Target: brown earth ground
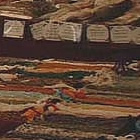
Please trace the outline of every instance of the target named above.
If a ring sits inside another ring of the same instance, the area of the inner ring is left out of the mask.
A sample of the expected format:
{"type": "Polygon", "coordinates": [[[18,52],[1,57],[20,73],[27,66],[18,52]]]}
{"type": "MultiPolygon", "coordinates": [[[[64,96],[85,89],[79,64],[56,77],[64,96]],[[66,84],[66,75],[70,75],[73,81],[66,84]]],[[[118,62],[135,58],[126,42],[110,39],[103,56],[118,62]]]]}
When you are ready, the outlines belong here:
{"type": "MultiPolygon", "coordinates": [[[[92,86],[92,87],[88,88],[89,83],[85,82],[84,85],[86,91],[85,95],[81,96],[77,95],[77,91],[74,91],[74,103],[67,103],[61,106],[59,111],[52,113],[47,117],[45,122],[40,121],[34,122],[36,126],[36,122],[39,128],[43,127],[42,126],[59,129],[60,128],[73,130],[78,129],[83,132],[88,131],[88,132],[105,133],[115,134],[128,120],[130,115],[134,117],[138,116],[140,111],[139,94],[139,85],[135,84],[135,88],[132,95],[132,88],[131,91],[128,88],[124,87],[119,88],[119,90],[109,85],[105,87],[92,86]]],[[[10,81],[5,81],[1,80],[0,91],[10,91],[14,93],[8,93],[14,96],[10,96],[5,93],[5,96],[3,95],[0,96],[1,111],[0,112],[0,135],[5,134],[7,131],[15,129],[18,126],[24,123],[26,121],[21,117],[22,111],[20,105],[28,103],[35,103],[40,97],[28,99],[22,98],[18,98],[22,93],[19,91],[25,91],[29,94],[31,94],[30,92],[34,92],[33,94],[41,93],[43,96],[50,95],[54,96],[55,92],[53,89],[53,86],[60,83],[64,83],[73,86],[72,82],[77,83],[81,82],[82,79],[70,79],[46,78],[38,77],[42,74],[52,73],[56,74],[60,74],[65,72],[82,71],[92,72],[96,72],[105,68],[111,70],[114,66],[111,64],[91,64],[66,62],[54,61],[40,61],[36,62],[32,61],[28,61],[28,65],[33,65],[31,66],[27,66],[27,61],[21,63],[25,66],[22,76],[18,76],[18,78],[10,81]],[[21,111],[15,110],[13,105],[19,105],[21,111]],[[38,74],[37,76],[32,75],[32,77],[24,74],[24,72],[28,72],[28,74],[38,74]],[[41,80],[44,83],[39,84],[41,80]],[[8,124],[11,127],[7,127],[8,124]],[[11,108],[11,110],[7,109],[11,108]]],[[[1,61],[1,66],[14,64],[15,65],[19,64],[18,60],[9,59],[1,61]]],[[[15,69],[10,70],[11,74],[14,74],[18,71],[15,69]]],[[[138,79],[134,76],[134,83],[138,79]]],[[[7,72],[9,73],[9,69],[7,72]]],[[[6,73],[6,71],[3,72],[6,73]]]]}

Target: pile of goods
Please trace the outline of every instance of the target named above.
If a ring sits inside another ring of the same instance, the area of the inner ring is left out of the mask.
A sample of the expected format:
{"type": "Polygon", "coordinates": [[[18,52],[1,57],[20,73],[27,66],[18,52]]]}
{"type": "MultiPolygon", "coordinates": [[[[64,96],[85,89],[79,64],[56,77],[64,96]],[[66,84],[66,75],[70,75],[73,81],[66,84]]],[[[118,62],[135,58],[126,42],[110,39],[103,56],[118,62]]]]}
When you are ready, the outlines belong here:
{"type": "Polygon", "coordinates": [[[29,19],[40,16],[47,13],[56,11],[56,9],[54,5],[52,3],[44,1],[33,1],[35,2],[26,0],[25,1],[19,0],[21,1],[5,1],[0,3],[0,11],[1,15],[3,14],[8,16],[9,14],[16,15],[17,15],[17,16],[14,16],[18,18],[18,16],[18,15],[22,16],[27,16],[28,18],[29,19]]]}
{"type": "Polygon", "coordinates": [[[139,0],[80,0],[73,1],[71,0],[62,0],[42,1],[44,0],[38,1],[31,1],[27,0],[23,1],[22,0],[18,1],[2,1],[0,4],[0,11],[5,13],[12,12],[13,14],[17,14],[29,16],[33,18],[37,18],[40,20],[48,20],[60,22],[66,22],[66,21],[82,23],[96,23],[103,22],[109,24],[128,24],[139,25],[140,17],[140,5],[138,1],[139,0]]]}
{"type": "Polygon", "coordinates": [[[93,22],[106,21],[110,19],[112,19],[121,15],[132,7],[132,3],[131,0],[121,0],[113,1],[105,0],[103,3],[98,0],[84,0],[86,1],[79,2],[72,4],[63,5],[60,9],[52,14],[49,14],[48,17],[50,20],[59,21],[70,21],[93,22]]]}
{"type": "Polygon", "coordinates": [[[90,23],[109,22],[115,24],[137,24],[139,23],[140,15],[139,6],[140,6],[138,2],[130,0],[107,0],[101,1],[103,0],[83,0],[70,4],[61,4],[59,5],[59,9],[55,12],[48,14],[47,14],[41,18],[43,18],[48,19],[54,21],[63,22],[67,21],[78,22],[90,23]]]}

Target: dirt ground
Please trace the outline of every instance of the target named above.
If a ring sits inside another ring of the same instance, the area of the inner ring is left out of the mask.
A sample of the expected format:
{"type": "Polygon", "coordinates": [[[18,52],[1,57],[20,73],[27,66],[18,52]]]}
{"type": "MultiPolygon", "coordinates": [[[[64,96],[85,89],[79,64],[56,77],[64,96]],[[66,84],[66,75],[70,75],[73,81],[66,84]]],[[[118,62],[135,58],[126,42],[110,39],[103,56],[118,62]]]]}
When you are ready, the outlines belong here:
{"type": "Polygon", "coordinates": [[[139,73],[131,70],[124,76],[117,75],[113,70],[113,63],[94,63],[72,62],[49,60],[30,60],[7,58],[1,58],[0,65],[0,107],[1,105],[0,114],[0,135],[7,139],[9,137],[12,139],[40,139],[38,138],[46,139],[46,137],[49,139],[71,139],[94,139],[98,137],[102,134],[112,134],[114,135],[118,133],[125,135],[135,130],[133,128],[135,120],[139,114],[140,110],[139,96],[139,73]],[[26,124],[26,120],[22,117],[23,111],[36,105],[38,101],[50,98],[56,98],[56,89],[62,90],[63,88],[67,88],[72,94],[67,97],[63,96],[59,96],[63,102],[57,106],[59,110],[50,113],[46,115],[45,120],[36,120],[30,124],[23,127],[22,124],[26,124]],[[131,124],[127,123],[132,119],[133,120],[131,124]],[[126,129],[121,130],[125,125],[126,129]],[[107,77],[104,73],[108,73],[107,77]],[[69,133],[70,137],[66,137],[69,133]],[[55,135],[57,131],[59,134],[55,135]],[[78,91],[83,91],[82,93],[78,91]],[[22,127],[22,131],[20,127],[22,127]]]}

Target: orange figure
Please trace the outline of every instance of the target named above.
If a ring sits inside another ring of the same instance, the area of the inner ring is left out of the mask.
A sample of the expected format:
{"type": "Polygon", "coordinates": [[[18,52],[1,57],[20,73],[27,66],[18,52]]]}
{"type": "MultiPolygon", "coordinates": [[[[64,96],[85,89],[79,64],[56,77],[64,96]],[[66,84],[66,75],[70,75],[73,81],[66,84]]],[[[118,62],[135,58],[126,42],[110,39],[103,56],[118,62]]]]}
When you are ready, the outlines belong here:
{"type": "Polygon", "coordinates": [[[58,100],[55,99],[53,100],[54,99],[45,101],[41,104],[39,104],[35,106],[30,108],[22,114],[22,117],[25,117],[28,123],[34,122],[33,121],[37,118],[42,118],[43,120],[43,117],[42,117],[45,113],[47,110],[48,112],[51,111],[49,112],[54,111],[52,112],[59,110],[56,106],[55,104],[56,104],[58,100]]]}
{"type": "Polygon", "coordinates": [[[35,120],[35,118],[42,116],[40,115],[43,114],[44,110],[44,107],[40,105],[41,106],[37,106],[29,108],[24,114],[21,115],[26,118],[27,122],[30,123],[35,120]]]}

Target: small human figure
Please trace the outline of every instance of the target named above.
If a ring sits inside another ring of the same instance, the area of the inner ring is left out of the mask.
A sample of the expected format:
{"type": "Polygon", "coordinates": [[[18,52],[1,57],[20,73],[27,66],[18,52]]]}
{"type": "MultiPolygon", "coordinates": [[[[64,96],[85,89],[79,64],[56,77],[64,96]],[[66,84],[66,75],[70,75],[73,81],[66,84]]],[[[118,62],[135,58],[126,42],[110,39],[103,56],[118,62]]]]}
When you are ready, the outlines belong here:
{"type": "Polygon", "coordinates": [[[21,116],[25,118],[27,123],[31,123],[35,120],[37,119],[41,119],[44,120],[44,115],[46,115],[48,111],[49,112],[50,110],[50,112],[54,111],[53,112],[57,110],[59,110],[57,106],[55,105],[59,102],[61,102],[61,100],[57,99],[49,99],[45,101],[44,101],[41,103],[27,109],[26,110],[21,116]]]}

